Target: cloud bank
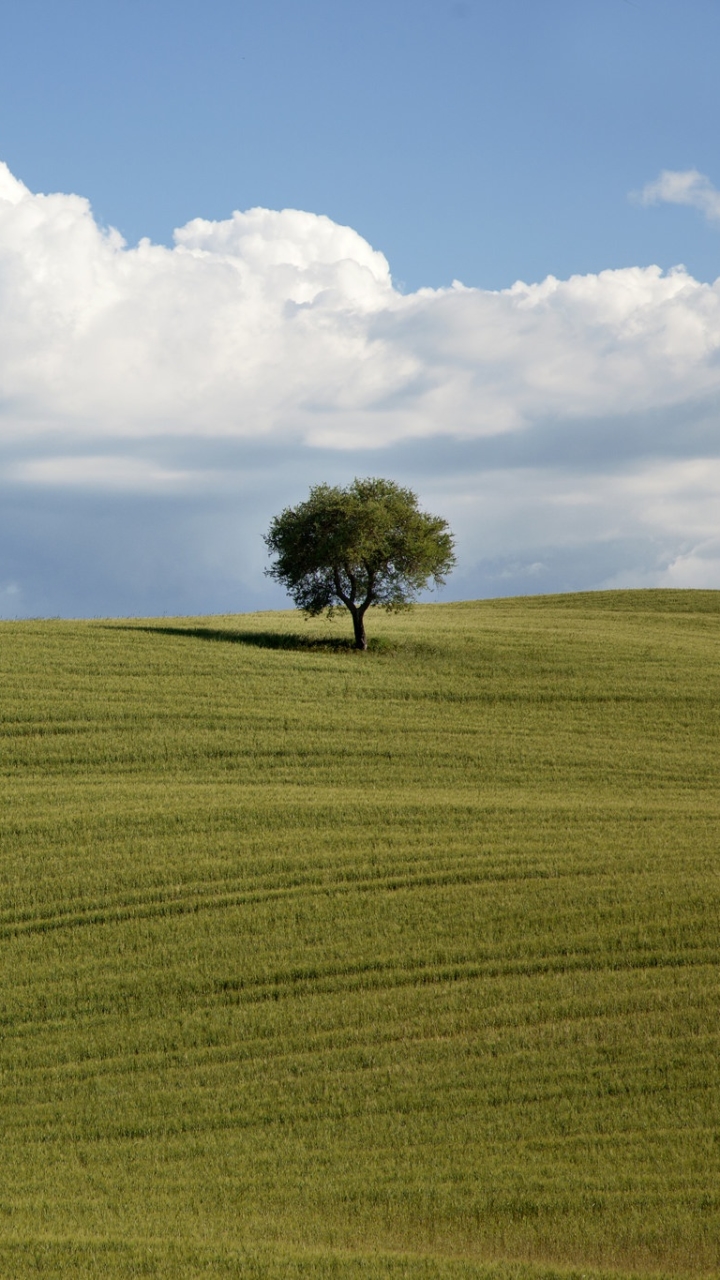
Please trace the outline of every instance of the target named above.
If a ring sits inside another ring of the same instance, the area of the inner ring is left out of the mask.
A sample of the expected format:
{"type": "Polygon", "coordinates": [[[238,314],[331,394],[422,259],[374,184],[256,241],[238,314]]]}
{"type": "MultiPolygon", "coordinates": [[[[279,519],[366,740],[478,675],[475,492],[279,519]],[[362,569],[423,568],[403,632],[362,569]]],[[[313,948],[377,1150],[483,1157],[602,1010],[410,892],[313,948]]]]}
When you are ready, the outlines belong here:
{"type": "MultiPolygon", "coordinates": [[[[262,579],[261,534],[273,510],[301,496],[310,482],[380,472],[410,483],[459,529],[461,562],[453,594],[500,594],[634,583],[720,586],[720,283],[700,283],[680,268],[665,274],[654,265],[526,284],[495,293],[461,285],[405,295],[394,286],[386,259],[352,229],[310,212],[253,209],[216,223],[198,218],[176,231],[172,248],[143,241],[129,248],[116,231],[98,226],[87,201],[75,195],[35,195],[0,164],[0,458],[3,498],[0,520],[0,612],[145,612],[241,608],[278,600],[262,579]]],[[[720,196],[700,174],[663,174],[642,196],[694,204],[712,217],[720,196]]]]}

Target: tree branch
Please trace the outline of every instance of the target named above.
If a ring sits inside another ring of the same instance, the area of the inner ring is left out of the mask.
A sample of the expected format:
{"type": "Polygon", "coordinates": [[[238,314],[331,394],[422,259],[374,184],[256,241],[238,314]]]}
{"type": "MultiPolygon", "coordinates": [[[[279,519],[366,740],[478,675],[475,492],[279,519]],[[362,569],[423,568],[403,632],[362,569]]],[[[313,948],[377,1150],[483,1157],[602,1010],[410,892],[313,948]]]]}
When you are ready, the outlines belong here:
{"type": "Polygon", "coordinates": [[[366,570],[368,583],[366,595],[364,600],[360,606],[361,613],[364,613],[371,604],[374,597],[375,577],[373,572],[365,561],[364,563],[366,570]]]}
{"type": "Polygon", "coordinates": [[[350,585],[350,599],[353,607],[356,605],[356,595],[357,581],[355,576],[346,564],[345,569],[350,585]]]}
{"type": "Polygon", "coordinates": [[[333,569],[333,577],[336,593],[344,605],[350,609],[352,608],[354,601],[349,598],[342,589],[339,571],[335,566],[333,569]]]}

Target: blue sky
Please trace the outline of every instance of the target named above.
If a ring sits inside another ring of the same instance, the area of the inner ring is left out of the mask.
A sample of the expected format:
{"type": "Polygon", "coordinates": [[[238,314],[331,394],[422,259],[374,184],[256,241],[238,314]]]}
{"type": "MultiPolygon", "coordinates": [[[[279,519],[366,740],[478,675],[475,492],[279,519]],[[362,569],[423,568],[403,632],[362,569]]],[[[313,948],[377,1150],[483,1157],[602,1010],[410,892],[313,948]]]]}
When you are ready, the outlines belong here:
{"type": "Polygon", "coordinates": [[[414,487],[458,528],[462,563],[449,595],[486,595],[613,585],[720,585],[718,497],[720,293],[711,287],[720,273],[719,8],[713,0],[276,0],[206,4],[27,0],[2,11],[0,34],[7,57],[0,83],[0,158],[8,167],[6,221],[0,217],[0,267],[9,353],[0,364],[0,614],[219,611],[279,602],[278,591],[263,579],[261,534],[270,515],[316,480],[388,473],[414,487]],[[264,220],[230,226],[232,212],[306,210],[311,220],[264,220]],[[35,193],[72,193],[88,204],[39,201],[35,193]],[[168,252],[144,257],[134,247],[145,237],[168,252]],[[655,264],[664,274],[681,263],[684,277],[641,273],[655,264]],[[497,295],[520,279],[532,292],[497,295]],[[127,247],[102,234],[117,227],[127,247]]]}
{"type": "Polygon", "coordinates": [[[720,271],[720,238],[681,209],[638,210],[626,197],[665,169],[698,169],[719,181],[717,51],[720,46],[720,8],[714,0],[244,0],[214,0],[202,8],[185,0],[26,1],[4,6],[1,35],[6,57],[0,87],[0,155],[33,191],[77,191],[89,198],[100,221],[117,226],[131,243],[145,235],[167,244],[175,227],[198,215],[216,220],[255,205],[307,209],[353,227],[388,256],[395,276],[409,288],[449,284],[454,277],[483,288],[631,265],[684,263],[697,278],[713,281],[720,271]]]}

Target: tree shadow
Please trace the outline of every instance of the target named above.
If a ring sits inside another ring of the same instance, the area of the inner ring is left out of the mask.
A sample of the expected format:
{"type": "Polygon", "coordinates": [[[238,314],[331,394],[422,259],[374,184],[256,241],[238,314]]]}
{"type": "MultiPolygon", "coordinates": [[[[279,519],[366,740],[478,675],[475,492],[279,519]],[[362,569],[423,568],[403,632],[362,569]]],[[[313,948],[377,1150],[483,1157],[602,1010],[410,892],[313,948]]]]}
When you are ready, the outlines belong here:
{"type": "MultiPolygon", "coordinates": [[[[234,630],[205,627],[160,626],[127,626],[120,628],[112,628],[215,642],[236,644],[275,650],[285,650],[305,652],[319,651],[324,652],[358,652],[351,637],[328,637],[306,636],[296,633],[282,633],[267,631],[234,630]]],[[[369,648],[375,648],[371,640],[369,648]]]]}

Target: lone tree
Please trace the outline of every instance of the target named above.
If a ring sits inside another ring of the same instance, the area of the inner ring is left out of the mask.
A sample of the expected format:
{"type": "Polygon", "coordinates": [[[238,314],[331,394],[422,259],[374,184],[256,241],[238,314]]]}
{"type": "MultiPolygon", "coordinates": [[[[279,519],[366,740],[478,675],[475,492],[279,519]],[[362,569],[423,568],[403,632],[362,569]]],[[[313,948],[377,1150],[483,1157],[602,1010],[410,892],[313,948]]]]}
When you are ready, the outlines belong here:
{"type": "Polygon", "coordinates": [[[273,520],[264,542],[278,560],[265,572],[285,587],[298,608],[313,616],[345,606],[352,615],[356,649],[367,649],[364,617],[369,607],[379,605],[391,612],[408,607],[427,584],[441,585],[455,563],[454,540],[445,520],[419,511],[416,494],[384,479],[356,479],[347,489],[321,484],[312,488],[308,500],[284,511],[273,520]]]}

